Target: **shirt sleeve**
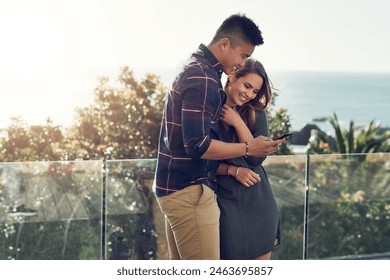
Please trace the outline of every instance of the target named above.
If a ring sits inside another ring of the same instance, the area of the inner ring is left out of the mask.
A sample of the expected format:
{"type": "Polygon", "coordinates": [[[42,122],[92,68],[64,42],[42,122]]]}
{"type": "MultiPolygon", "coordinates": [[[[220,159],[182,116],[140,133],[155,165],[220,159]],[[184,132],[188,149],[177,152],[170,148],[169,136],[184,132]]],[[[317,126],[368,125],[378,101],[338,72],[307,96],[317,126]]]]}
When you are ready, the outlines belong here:
{"type": "Polygon", "coordinates": [[[182,91],[182,129],[185,152],[192,158],[200,158],[205,153],[209,146],[211,141],[210,132],[212,122],[216,117],[215,115],[218,111],[219,101],[220,101],[218,97],[219,91],[218,81],[208,75],[207,73],[198,71],[200,72],[194,73],[187,78],[182,91]]]}

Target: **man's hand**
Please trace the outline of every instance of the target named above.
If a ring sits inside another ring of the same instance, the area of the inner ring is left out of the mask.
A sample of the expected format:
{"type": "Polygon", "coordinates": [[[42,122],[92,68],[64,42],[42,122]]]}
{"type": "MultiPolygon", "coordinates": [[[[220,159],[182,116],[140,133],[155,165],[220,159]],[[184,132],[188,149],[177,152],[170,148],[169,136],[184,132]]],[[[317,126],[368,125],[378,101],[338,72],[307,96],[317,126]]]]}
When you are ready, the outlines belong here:
{"type": "Polygon", "coordinates": [[[278,150],[279,145],[285,141],[285,139],[276,140],[274,141],[271,139],[267,137],[263,136],[259,136],[248,142],[248,152],[249,156],[265,157],[266,156],[273,154],[278,150]]]}

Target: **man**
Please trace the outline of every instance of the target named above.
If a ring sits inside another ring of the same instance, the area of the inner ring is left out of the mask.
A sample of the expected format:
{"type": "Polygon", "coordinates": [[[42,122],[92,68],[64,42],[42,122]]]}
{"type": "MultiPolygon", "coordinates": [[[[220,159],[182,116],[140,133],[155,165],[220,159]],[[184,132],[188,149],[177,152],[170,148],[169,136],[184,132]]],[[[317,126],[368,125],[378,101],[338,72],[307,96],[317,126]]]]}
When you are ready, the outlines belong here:
{"type": "Polygon", "coordinates": [[[261,136],[248,143],[227,143],[217,140],[219,113],[226,99],[220,79],[223,72],[227,74],[243,66],[246,59],[251,56],[256,46],[263,44],[263,39],[260,31],[255,23],[244,15],[237,14],[231,16],[224,21],[217,31],[212,41],[207,47],[202,44],[197,49],[180,68],[171,88],[168,93],[162,121],[154,191],[161,209],[164,214],[170,259],[219,259],[219,212],[214,191],[217,185],[215,173],[219,160],[243,156],[266,156],[275,152],[282,141],[272,141],[268,138],[261,136]]]}

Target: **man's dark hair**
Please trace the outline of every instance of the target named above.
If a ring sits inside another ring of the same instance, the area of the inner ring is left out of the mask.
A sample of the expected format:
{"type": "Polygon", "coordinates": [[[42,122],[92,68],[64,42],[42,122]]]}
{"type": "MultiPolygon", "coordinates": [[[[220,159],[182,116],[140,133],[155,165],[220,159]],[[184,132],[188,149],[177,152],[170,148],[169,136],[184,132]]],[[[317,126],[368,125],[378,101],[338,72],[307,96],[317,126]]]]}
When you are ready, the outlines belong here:
{"type": "Polygon", "coordinates": [[[260,45],[264,43],[263,38],[258,26],[249,18],[244,15],[246,14],[234,14],[227,18],[221,25],[216,32],[212,40],[211,45],[217,42],[223,38],[229,38],[229,39],[234,47],[239,44],[246,43],[250,43],[256,46],[260,45]]]}

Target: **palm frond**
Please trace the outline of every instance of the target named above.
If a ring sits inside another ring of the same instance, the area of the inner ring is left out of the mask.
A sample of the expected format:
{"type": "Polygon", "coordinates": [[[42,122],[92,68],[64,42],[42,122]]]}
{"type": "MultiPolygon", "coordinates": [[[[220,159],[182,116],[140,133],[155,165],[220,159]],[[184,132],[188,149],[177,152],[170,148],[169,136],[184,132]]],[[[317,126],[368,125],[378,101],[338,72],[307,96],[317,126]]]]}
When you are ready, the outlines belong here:
{"type": "Polygon", "coordinates": [[[336,114],[334,112],[333,118],[332,116],[329,120],[335,132],[336,142],[338,148],[338,152],[341,153],[346,153],[346,147],[345,145],[343,136],[342,131],[340,127],[338,119],[336,114]]]}

